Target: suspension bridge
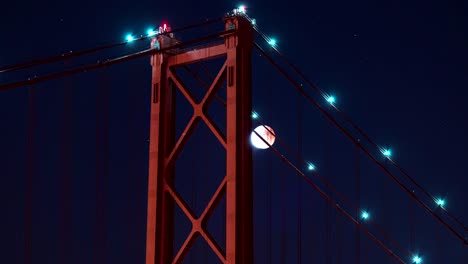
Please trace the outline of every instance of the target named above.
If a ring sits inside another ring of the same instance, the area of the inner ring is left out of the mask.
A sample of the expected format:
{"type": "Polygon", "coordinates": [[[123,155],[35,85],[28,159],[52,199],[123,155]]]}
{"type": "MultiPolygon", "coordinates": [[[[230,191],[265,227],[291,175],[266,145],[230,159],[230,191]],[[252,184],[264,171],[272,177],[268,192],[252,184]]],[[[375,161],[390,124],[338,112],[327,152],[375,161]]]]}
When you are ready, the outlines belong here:
{"type": "Polygon", "coordinates": [[[245,7],[239,7],[222,17],[172,29],[165,23],[158,28],[151,28],[143,35],[128,35],[125,41],[2,67],[0,72],[15,81],[0,84],[1,98],[25,98],[23,112],[25,123],[16,133],[24,136],[23,168],[15,168],[18,179],[21,222],[21,250],[9,254],[18,263],[122,263],[123,259],[135,259],[135,263],[440,263],[433,260],[447,259],[447,263],[466,263],[467,228],[462,219],[446,207],[444,196],[438,196],[393,160],[391,147],[379,144],[339,107],[338,98],[317,86],[282,52],[276,40],[268,36],[247,13],[245,7]],[[423,247],[438,247],[443,243],[451,243],[453,258],[440,252],[425,252],[423,247]],[[409,208],[404,214],[388,203],[394,197],[409,208]],[[378,191],[363,193],[363,179],[379,186],[378,191]],[[275,78],[278,87],[261,87],[262,78],[275,78]],[[125,54],[110,58],[118,48],[125,54]],[[337,181],[346,183],[346,189],[336,187],[337,181]],[[415,231],[419,225],[426,227],[422,234],[415,231]],[[254,140],[263,147],[258,149],[251,146],[254,140]],[[89,56],[100,59],[90,64],[89,56]],[[311,130],[308,121],[315,124],[311,130]]]}

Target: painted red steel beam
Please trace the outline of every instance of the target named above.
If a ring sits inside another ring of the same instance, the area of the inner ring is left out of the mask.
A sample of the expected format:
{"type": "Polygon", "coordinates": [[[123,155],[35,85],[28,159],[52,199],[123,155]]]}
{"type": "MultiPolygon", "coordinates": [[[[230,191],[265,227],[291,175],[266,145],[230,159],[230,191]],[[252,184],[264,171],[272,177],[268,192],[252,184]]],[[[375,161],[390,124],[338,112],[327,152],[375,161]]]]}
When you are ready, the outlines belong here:
{"type": "MultiPolygon", "coordinates": [[[[248,140],[251,129],[251,53],[253,46],[253,30],[249,21],[242,17],[226,17],[225,22],[226,34],[224,35],[225,43],[176,54],[152,54],[151,63],[153,69],[148,186],[147,240],[146,251],[146,264],[181,263],[197,238],[202,237],[222,263],[253,263],[253,202],[252,159],[251,148],[248,140]],[[200,122],[205,122],[211,132],[226,149],[226,174],[201,215],[197,216],[174,187],[174,171],[177,158],[200,122]],[[199,103],[191,93],[189,88],[177,74],[175,69],[188,64],[216,59],[223,56],[227,57],[202,99],[199,103]],[[226,249],[222,249],[207,230],[206,224],[221,200],[226,195],[226,249]],[[225,80],[227,84],[226,135],[224,135],[207,113],[208,108],[225,80]],[[175,94],[177,88],[193,108],[193,115],[180,137],[176,140],[174,130],[176,105],[175,94]],[[174,206],[178,206],[192,224],[192,229],[180,249],[173,249],[174,223],[174,206]]],[[[160,46],[166,49],[168,38],[159,38],[160,46]]]]}
{"type": "Polygon", "coordinates": [[[206,48],[190,51],[175,55],[168,58],[168,63],[173,66],[185,65],[198,62],[204,60],[208,60],[218,58],[226,55],[226,48],[224,44],[220,44],[222,45],[217,45],[206,48]]]}
{"type": "Polygon", "coordinates": [[[227,187],[226,191],[227,211],[226,249],[227,263],[253,263],[253,208],[252,157],[251,146],[248,140],[251,130],[252,97],[251,92],[251,51],[253,47],[253,29],[249,21],[245,19],[236,19],[232,21],[227,21],[226,25],[229,29],[230,22],[235,24],[238,31],[238,35],[232,35],[226,38],[227,54],[227,176],[227,187]]]}

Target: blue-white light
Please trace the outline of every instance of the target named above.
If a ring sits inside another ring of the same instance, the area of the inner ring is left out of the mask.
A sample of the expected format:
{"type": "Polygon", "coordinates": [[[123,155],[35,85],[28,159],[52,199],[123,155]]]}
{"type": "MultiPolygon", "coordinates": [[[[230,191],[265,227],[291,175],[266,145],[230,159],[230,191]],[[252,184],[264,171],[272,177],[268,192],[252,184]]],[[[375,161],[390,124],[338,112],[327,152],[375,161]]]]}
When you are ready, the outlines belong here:
{"type": "Polygon", "coordinates": [[[246,7],[243,5],[242,5],[238,7],[237,11],[240,13],[246,13],[246,7]]]}
{"type": "Polygon", "coordinates": [[[258,119],[259,118],[259,114],[257,112],[253,111],[252,112],[252,116],[251,114],[252,119],[258,119]]]}
{"type": "Polygon", "coordinates": [[[326,96],[326,100],[329,104],[333,105],[336,101],[336,98],[332,95],[328,96],[326,96]]]}
{"type": "Polygon", "coordinates": [[[417,264],[422,263],[422,258],[421,257],[416,255],[417,256],[414,256],[412,260],[413,262],[413,263],[417,264]]]}
{"type": "Polygon", "coordinates": [[[268,44],[272,46],[276,46],[277,43],[276,39],[272,38],[268,41],[268,44]]]}
{"type": "Polygon", "coordinates": [[[445,200],[441,198],[439,198],[436,200],[436,204],[441,207],[444,207],[445,203],[445,200]]]}
{"type": "Polygon", "coordinates": [[[251,22],[252,25],[256,25],[256,19],[252,19],[251,22]]]}
{"type": "Polygon", "coordinates": [[[308,164],[307,162],[307,169],[310,171],[314,171],[316,169],[315,165],[309,162],[308,164]]]}
{"type": "Polygon", "coordinates": [[[384,149],[383,148],[382,153],[386,158],[390,158],[392,154],[391,150],[389,149],[384,149]]]}
{"type": "Polygon", "coordinates": [[[130,34],[128,34],[125,39],[126,39],[127,42],[131,42],[135,40],[135,38],[130,34]]]}
{"type": "Polygon", "coordinates": [[[362,211],[361,216],[361,217],[363,220],[367,220],[370,216],[368,212],[366,211],[362,211]]]}
{"type": "Polygon", "coordinates": [[[156,35],[156,31],[151,28],[147,30],[147,36],[150,37],[156,35]]]}

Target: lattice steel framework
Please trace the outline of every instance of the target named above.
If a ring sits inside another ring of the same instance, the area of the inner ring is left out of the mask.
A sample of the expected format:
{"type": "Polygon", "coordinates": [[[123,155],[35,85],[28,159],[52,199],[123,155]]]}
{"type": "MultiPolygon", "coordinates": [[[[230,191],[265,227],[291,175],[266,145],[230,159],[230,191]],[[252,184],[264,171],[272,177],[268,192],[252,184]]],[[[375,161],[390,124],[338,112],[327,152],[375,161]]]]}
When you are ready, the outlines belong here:
{"type": "MultiPolygon", "coordinates": [[[[151,55],[151,63],[153,71],[152,86],[148,191],[146,264],[181,263],[198,237],[203,238],[222,263],[253,263],[253,226],[252,153],[248,140],[251,129],[251,52],[253,45],[253,30],[251,24],[245,17],[225,17],[225,28],[235,32],[224,35],[224,43],[190,51],[151,55]],[[204,122],[226,150],[226,175],[201,214],[197,216],[184,200],[174,187],[174,175],[176,160],[199,122],[204,122]],[[197,101],[176,73],[175,69],[184,65],[202,61],[212,60],[221,57],[227,58],[201,101],[197,101]],[[226,248],[222,249],[207,230],[206,226],[209,219],[224,196],[226,197],[226,248]],[[226,136],[207,114],[207,109],[224,81],[227,85],[226,120],[226,136]],[[193,108],[193,115],[179,138],[175,139],[175,126],[176,90],[177,88],[193,108]],[[192,229],[180,249],[173,249],[174,231],[174,206],[179,206],[191,223],[192,229]]],[[[157,37],[161,48],[169,45],[165,37],[157,37]]]]}

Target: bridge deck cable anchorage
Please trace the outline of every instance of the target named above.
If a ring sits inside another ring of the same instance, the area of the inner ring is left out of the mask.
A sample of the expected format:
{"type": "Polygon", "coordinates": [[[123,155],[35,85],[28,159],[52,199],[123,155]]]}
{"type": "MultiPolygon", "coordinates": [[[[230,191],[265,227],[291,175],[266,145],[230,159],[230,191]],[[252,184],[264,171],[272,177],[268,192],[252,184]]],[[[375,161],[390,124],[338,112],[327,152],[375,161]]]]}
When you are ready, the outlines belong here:
{"type": "MultiPolygon", "coordinates": [[[[321,89],[315,85],[284,55],[279,51],[277,47],[272,48],[293,70],[295,72],[316,92],[326,99],[327,94],[321,89]]],[[[368,142],[377,150],[380,151],[381,148],[354,122],[342,111],[335,105],[331,105],[343,119],[350,125],[368,142]]],[[[437,199],[432,195],[420,184],[412,177],[402,168],[396,164],[393,160],[389,159],[391,165],[397,169],[431,200],[437,203],[437,199]]],[[[445,208],[441,206],[442,211],[443,211],[454,221],[461,227],[466,231],[468,231],[468,229],[461,220],[451,213],[445,208]]],[[[260,31],[256,25],[255,29],[258,34],[266,41],[268,41],[268,37],[261,31],[260,31]]]]}
{"type": "MultiPolygon", "coordinates": [[[[117,47],[127,45],[129,41],[120,42],[104,45],[82,50],[75,52],[69,51],[68,53],[34,60],[27,62],[20,63],[12,65],[4,66],[0,68],[0,73],[4,73],[21,70],[51,63],[60,61],[64,61],[72,58],[90,54],[117,47]]],[[[222,17],[211,19],[198,23],[174,29],[168,32],[158,33],[157,35],[149,36],[142,36],[139,38],[137,38],[133,41],[139,41],[144,40],[155,37],[158,35],[167,35],[167,34],[180,32],[214,23],[219,21],[223,18],[222,17]]]]}
{"type": "MultiPolygon", "coordinates": [[[[318,172],[315,170],[311,173],[318,178],[336,195],[346,204],[352,207],[354,210],[358,211],[361,209],[340,192],[324,177],[318,172]]],[[[296,152],[283,140],[279,137],[267,126],[262,122],[260,116],[256,120],[259,124],[265,128],[269,133],[274,135],[276,140],[280,144],[296,159],[301,163],[307,166],[309,163],[306,161],[296,152]]],[[[414,256],[409,250],[405,248],[395,240],[386,232],[380,227],[372,222],[373,221],[366,221],[382,235],[384,239],[388,241],[409,256],[414,256]]]]}
{"type": "Polygon", "coordinates": [[[357,147],[362,150],[371,161],[372,161],[382,170],[398,184],[404,191],[424,208],[428,212],[441,223],[446,228],[461,241],[467,246],[468,241],[446,222],[420,199],[394,175],[380,162],[365,148],[329,113],[308,94],[305,91],[302,86],[298,83],[280,66],[263,50],[259,44],[255,42],[254,45],[261,53],[290,83],[313,105],[334,125],[357,147]]]}
{"type": "Polygon", "coordinates": [[[85,72],[114,65],[117,64],[133,60],[139,58],[152,55],[158,53],[162,53],[170,50],[179,48],[194,44],[200,42],[218,37],[235,32],[235,30],[227,30],[195,39],[184,42],[166,48],[158,49],[148,49],[116,58],[94,64],[89,65],[77,68],[56,73],[53,74],[40,76],[36,78],[0,85],[0,91],[7,90],[20,87],[34,84],[42,82],[53,79],[85,72]]]}
{"type": "Polygon", "coordinates": [[[316,190],[320,195],[338,211],[350,220],[354,224],[362,230],[366,234],[379,246],[389,255],[400,263],[406,263],[396,254],[392,251],[380,240],[376,237],[365,227],[337,203],[329,196],[299,169],[288,159],[280,152],[269,143],[258,133],[254,129],[253,133],[263,141],[275,155],[279,158],[285,163],[300,176],[304,179],[306,183],[316,190]]]}

